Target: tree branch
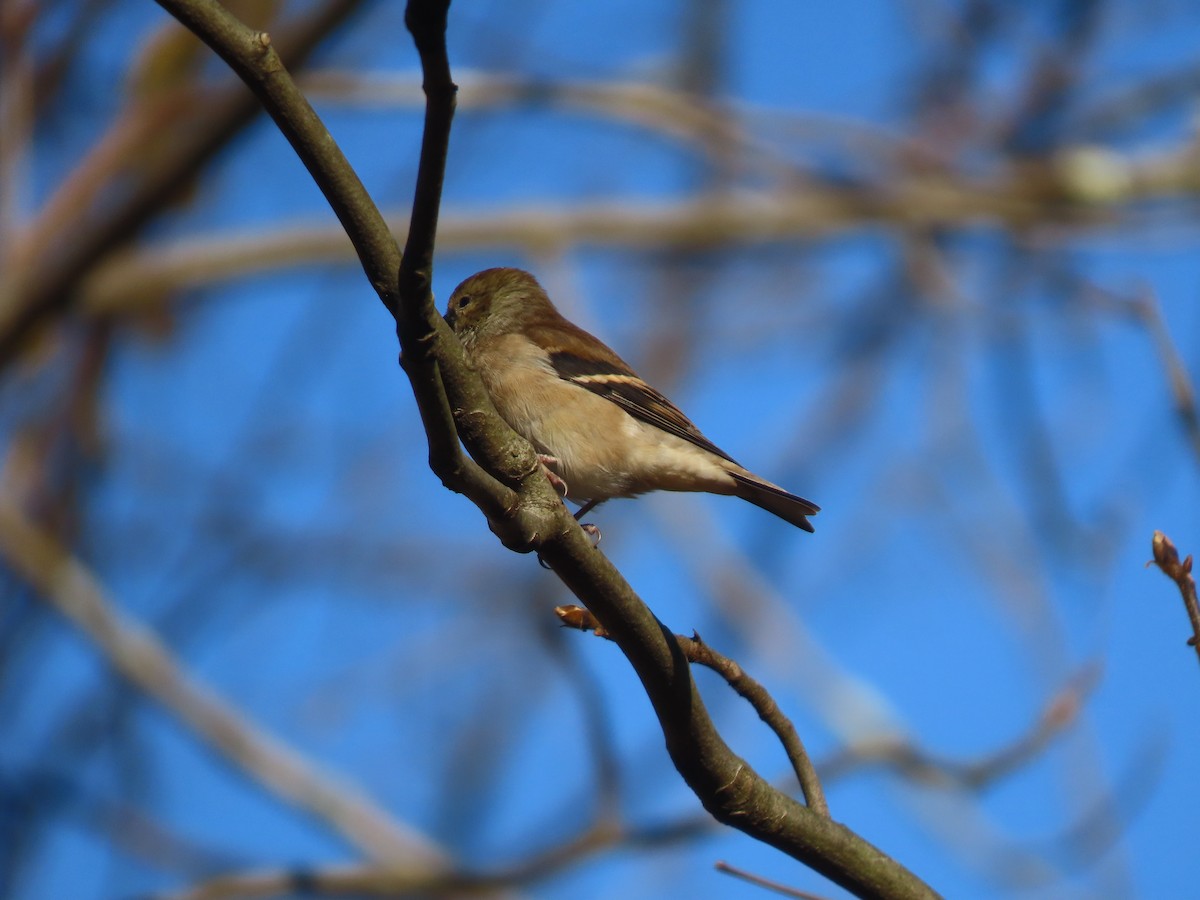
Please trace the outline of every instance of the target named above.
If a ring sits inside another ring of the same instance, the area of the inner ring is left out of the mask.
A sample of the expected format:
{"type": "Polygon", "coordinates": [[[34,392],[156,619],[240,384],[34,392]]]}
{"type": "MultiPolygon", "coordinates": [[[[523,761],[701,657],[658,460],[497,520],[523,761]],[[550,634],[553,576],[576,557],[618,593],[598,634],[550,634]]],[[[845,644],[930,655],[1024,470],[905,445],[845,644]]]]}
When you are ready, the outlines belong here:
{"type": "MultiPolygon", "coordinates": [[[[400,268],[398,326],[406,372],[426,374],[433,356],[462,440],[473,457],[517,490],[516,503],[499,519],[489,515],[491,529],[512,549],[534,550],[596,616],[633,665],[657,713],[673,763],[707,809],[715,818],[791,855],[863,897],[929,897],[935,894],[912,874],[853,833],[776,790],[729,749],[713,725],[697,691],[681,647],[606,558],[593,547],[544,478],[528,443],[514,434],[496,414],[476,374],[465,365],[459,345],[434,309],[430,289],[434,236],[455,94],[446,57],[444,30],[448,0],[410,0],[406,19],[421,57],[427,105],[417,192],[405,255],[400,268]]],[[[416,393],[430,390],[428,383],[412,380],[416,393]]],[[[430,440],[449,443],[448,434],[430,440]]]]}
{"type": "MultiPolygon", "coordinates": [[[[609,631],[640,677],[662,726],[668,750],[678,770],[712,816],[796,858],[862,897],[934,897],[934,892],[911,873],[847,829],[776,790],[729,749],[715,729],[691,678],[689,664],[679,645],[603,555],[595,550],[546,480],[528,442],[516,435],[497,415],[476,373],[465,364],[461,348],[435,309],[430,288],[435,230],[455,95],[446,54],[444,33],[449,0],[412,0],[405,18],[421,56],[427,106],[417,189],[406,249],[396,277],[399,304],[388,303],[388,286],[376,282],[381,260],[364,260],[364,267],[396,318],[403,365],[430,433],[431,465],[449,487],[467,494],[488,515],[489,525],[507,547],[521,551],[536,551],[609,631]],[[458,438],[494,481],[450,451],[458,438]]],[[[212,32],[202,37],[218,44],[243,77],[265,83],[255,69],[264,65],[268,47],[246,47],[247,34],[212,32]]],[[[310,119],[271,112],[294,145],[305,129],[326,140],[310,119]]],[[[200,22],[218,6],[205,0],[159,0],[167,9],[187,8],[189,21],[200,22]]],[[[323,190],[337,192],[349,183],[320,168],[328,161],[305,156],[323,190]]],[[[270,109],[277,95],[259,87],[259,97],[270,109]]],[[[284,72],[272,66],[271,75],[293,92],[284,72]]],[[[350,234],[361,257],[372,250],[350,234]]]]}
{"type": "Polygon", "coordinates": [[[691,638],[675,635],[689,661],[708,667],[719,674],[736,692],[750,703],[763,721],[776,733],[793,767],[808,807],[821,815],[829,816],[828,805],[816,771],[794,726],[763,686],[745,672],[737,662],[722,655],[701,640],[696,632],[691,638]]]}
{"type": "MultiPolygon", "coordinates": [[[[689,661],[709,668],[721,676],[736,692],[750,703],[763,721],[773,730],[783,746],[795,773],[809,808],[825,816],[829,815],[828,805],[817,773],[795,728],[763,686],[745,672],[737,662],[726,657],[702,641],[696,632],[691,638],[680,635],[673,636],[689,661]]],[[[598,637],[609,637],[608,633],[590,611],[577,606],[558,606],[555,611],[564,626],[586,631],[591,631],[598,637]]]]}

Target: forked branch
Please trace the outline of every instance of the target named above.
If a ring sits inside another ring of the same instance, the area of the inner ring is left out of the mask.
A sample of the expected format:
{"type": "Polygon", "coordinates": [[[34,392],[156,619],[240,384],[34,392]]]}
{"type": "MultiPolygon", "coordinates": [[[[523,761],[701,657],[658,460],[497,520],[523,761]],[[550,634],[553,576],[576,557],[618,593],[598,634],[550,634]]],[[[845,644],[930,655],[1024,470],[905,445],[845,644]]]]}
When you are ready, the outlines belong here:
{"type": "Polygon", "coordinates": [[[418,182],[405,255],[397,264],[394,241],[380,232],[382,222],[341,153],[314,151],[331,139],[270,50],[269,39],[246,28],[210,27],[217,18],[231,19],[214,0],[159,0],[214,48],[248,82],[302,158],[344,223],[374,287],[396,317],[404,370],[409,378],[429,437],[431,466],[448,486],[475,501],[506,546],[524,552],[535,551],[604,626],[636,670],[659,719],[673,763],[713,817],[800,860],[863,898],[929,898],[937,895],[917,877],[849,830],[774,788],[731,751],[713,725],[692,680],[687,654],[602,553],[596,551],[543,476],[530,446],[497,415],[476,373],[465,364],[461,348],[436,310],[430,289],[435,236],[455,95],[444,39],[449,0],[411,0],[405,19],[420,53],[427,103],[418,182]],[[459,449],[460,439],[472,457],[468,460],[459,449]]]}

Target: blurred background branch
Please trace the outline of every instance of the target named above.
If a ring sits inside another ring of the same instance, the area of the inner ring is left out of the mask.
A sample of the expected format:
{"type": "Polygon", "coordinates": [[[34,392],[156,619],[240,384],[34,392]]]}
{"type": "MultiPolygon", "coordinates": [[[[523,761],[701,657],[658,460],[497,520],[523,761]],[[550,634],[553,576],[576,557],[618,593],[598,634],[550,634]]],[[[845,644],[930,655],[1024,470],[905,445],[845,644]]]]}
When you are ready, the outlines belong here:
{"type": "Polygon", "coordinates": [[[245,719],[186,674],[162,644],[151,633],[119,614],[89,571],[44,532],[28,521],[9,501],[0,499],[0,552],[8,569],[20,575],[44,600],[88,637],[113,668],[229,762],[286,802],[323,821],[369,857],[402,871],[410,870],[421,875],[445,867],[446,856],[423,836],[390,817],[348,782],[329,776],[245,719]]]}

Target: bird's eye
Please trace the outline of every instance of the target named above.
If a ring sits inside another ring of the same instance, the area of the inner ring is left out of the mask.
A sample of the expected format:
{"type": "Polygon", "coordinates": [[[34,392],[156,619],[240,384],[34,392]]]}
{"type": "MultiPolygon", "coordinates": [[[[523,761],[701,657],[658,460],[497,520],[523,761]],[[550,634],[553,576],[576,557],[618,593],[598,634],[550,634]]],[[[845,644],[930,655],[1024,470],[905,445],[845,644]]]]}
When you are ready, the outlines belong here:
{"type": "Polygon", "coordinates": [[[470,295],[463,295],[459,300],[457,304],[458,309],[464,309],[470,303],[472,299],[470,295]]]}

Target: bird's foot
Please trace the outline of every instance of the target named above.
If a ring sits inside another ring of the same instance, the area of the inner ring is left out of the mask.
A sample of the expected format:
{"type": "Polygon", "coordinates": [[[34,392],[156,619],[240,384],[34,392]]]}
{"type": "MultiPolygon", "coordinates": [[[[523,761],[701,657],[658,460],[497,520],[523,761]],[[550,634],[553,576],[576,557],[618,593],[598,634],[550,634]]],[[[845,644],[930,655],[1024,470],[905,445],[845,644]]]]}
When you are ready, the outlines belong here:
{"type": "MultiPolygon", "coordinates": [[[[592,540],[594,547],[598,547],[602,537],[600,530],[597,526],[591,523],[581,522],[581,528],[592,540]]],[[[578,521],[586,514],[596,507],[602,501],[598,500],[591,500],[586,503],[576,512],[574,517],[578,521]]]]}
{"type": "Polygon", "coordinates": [[[568,488],[567,484],[551,467],[559,464],[560,461],[554,456],[538,453],[537,457],[543,468],[549,481],[559,495],[565,498],[568,492],[568,488]]]}

